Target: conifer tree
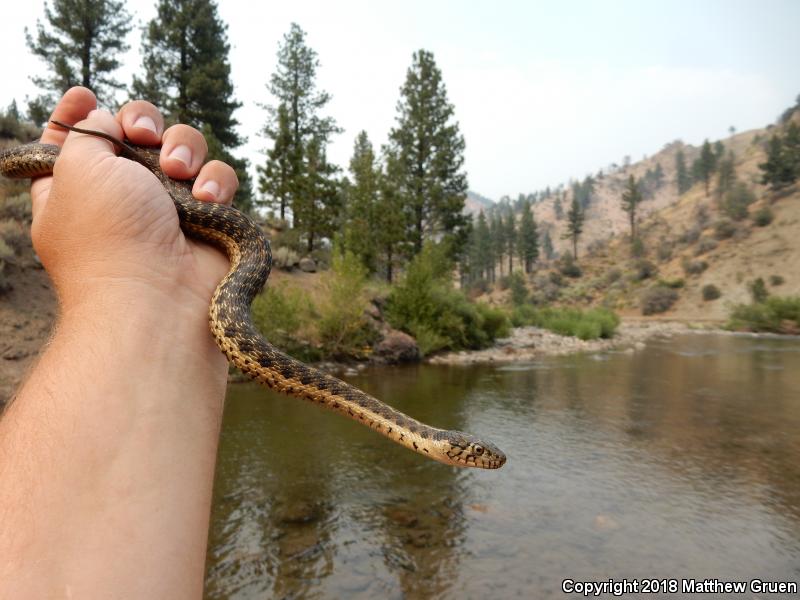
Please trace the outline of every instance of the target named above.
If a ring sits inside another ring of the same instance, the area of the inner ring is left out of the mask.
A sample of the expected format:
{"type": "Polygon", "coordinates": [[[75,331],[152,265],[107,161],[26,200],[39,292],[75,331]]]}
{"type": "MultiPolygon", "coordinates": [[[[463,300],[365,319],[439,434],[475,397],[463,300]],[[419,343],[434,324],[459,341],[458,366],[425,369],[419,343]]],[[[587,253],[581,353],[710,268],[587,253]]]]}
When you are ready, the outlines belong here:
{"type": "Polygon", "coordinates": [[[577,245],[579,237],[583,231],[584,217],[584,212],[577,197],[573,195],[573,197],[570,208],[567,214],[567,230],[563,239],[570,239],[573,246],[573,258],[577,261],[577,245]]]}
{"type": "Polygon", "coordinates": [[[122,65],[116,56],[130,49],[125,39],[132,27],[131,18],[125,9],[124,2],[117,0],[53,0],[51,8],[46,1],[44,7],[46,24],[37,20],[35,37],[25,28],[26,41],[30,50],[47,64],[50,76],[32,77],[33,83],[48,91],[32,101],[29,111],[31,117],[40,125],[46,120],[55,104],[55,95],[60,95],[76,84],[92,89],[100,103],[107,106],[113,104],[115,92],[125,86],[113,77],[113,73],[122,65]]]}
{"type": "Polygon", "coordinates": [[[522,214],[520,222],[518,241],[518,253],[524,266],[525,273],[530,274],[539,255],[538,233],[530,203],[527,202],[522,205],[522,214]]]}
{"type": "Polygon", "coordinates": [[[785,137],[779,134],[772,135],[767,145],[767,160],[759,165],[762,173],[762,183],[769,185],[771,190],[779,190],[790,185],[800,177],[800,126],[792,122],[787,129],[785,137]]]}
{"type": "Polygon", "coordinates": [[[693,166],[693,174],[695,179],[700,180],[704,182],[706,196],[709,196],[710,190],[710,185],[711,177],[716,169],[717,161],[717,156],[707,138],[702,147],[700,156],[695,162],[693,166]]]}
{"type": "Polygon", "coordinates": [[[735,158],[733,153],[731,150],[719,163],[717,173],[717,194],[720,198],[725,194],[732,189],[736,179],[735,164],[735,158]]]}
{"type": "Polygon", "coordinates": [[[494,282],[494,255],[491,236],[488,223],[482,210],[478,216],[475,228],[475,237],[477,245],[476,252],[477,258],[476,265],[481,277],[494,282]]]}
{"type": "Polygon", "coordinates": [[[509,210],[506,217],[504,225],[505,231],[506,253],[508,257],[509,274],[513,274],[513,258],[517,251],[517,233],[515,217],[513,210],[509,210]]]}
{"type": "Polygon", "coordinates": [[[692,184],[691,178],[686,165],[685,156],[682,150],[679,149],[676,153],[675,157],[676,165],[676,183],[678,190],[678,194],[681,195],[690,189],[692,184]]]}
{"type": "Polygon", "coordinates": [[[302,159],[296,155],[296,149],[293,145],[289,123],[288,110],[285,105],[281,104],[278,109],[278,126],[272,149],[267,152],[267,163],[263,166],[257,166],[257,170],[260,174],[259,179],[259,191],[266,196],[262,203],[277,212],[281,221],[286,221],[286,212],[290,205],[292,194],[292,176],[296,163],[302,159]]]}
{"type": "Polygon", "coordinates": [[[352,180],[346,180],[343,187],[346,217],[343,226],[343,243],[346,250],[352,252],[360,261],[370,274],[377,271],[378,236],[377,225],[378,216],[376,213],[380,189],[380,171],[377,167],[373,147],[365,131],[361,131],[355,140],[354,149],[349,168],[352,180]]]}
{"type": "MultiPolygon", "coordinates": [[[[467,221],[463,211],[467,188],[467,179],[463,169],[465,144],[454,118],[454,108],[448,99],[441,72],[436,64],[432,53],[425,50],[415,52],[403,86],[397,108],[397,121],[389,136],[390,140],[387,149],[387,174],[404,200],[408,225],[407,236],[413,255],[421,252],[424,240],[441,235],[450,240],[459,240],[458,230],[464,227],[467,221]]],[[[454,252],[458,253],[458,244],[450,244],[454,252]]]]}
{"type": "Polygon", "coordinates": [[[202,130],[209,145],[208,159],[220,159],[234,166],[240,183],[234,201],[241,210],[250,210],[252,206],[252,184],[247,169],[248,161],[233,157],[230,151],[246,141],[236,131],[237,121],[233,115],[242,104],[235,99],[228,58],[230,47],[227,38],[227,26],[218,15],[217,6],[212,0],[158,0],[157,16],[149,22],[144,32],[142,47],[144,73],[142,77],[134,76],[132,88],[133,95],[151,101],[161,109],[168,122],[189,124],[202,130]]]}
{"type": "Polygon", "coordinates": [[[268,89],[277,100],[277,104],[264,106],[270,115],[263,131],[264,135],[273,141],[273,153],[279,157],[286,170],[270,169],[270,156],[265,167],[259,169],[259,182],[262,189],[269,190],[278,186],[274,179],[281,178],[280,186],[283,191],[283,212],[289,206],[292,210],[294,227],[306,231],[299,217],[301,212],[295,204],[304,200],[300,196],[309,185],[307,168],[309,145],[314,141],[323,153],[331,135],[340,132],[333,118],[322,116],[321,112],[331,99],[330,94],[317,89],[316,74],[319,64],[317,53],[306,44],[306,34],[298,24],[292,23],[279,46],[277,68],[270,78],[268,89]]]}
{"type": "Polygon", "coordinates": [[[547,260],[551,260],[555,256],[555,252],[551,237],[549,230],[545,230],[542,236],[542,250],[547,260]]]}
{"type": "Polygon", "coordinates": [[[375,229],[377,233],[376,240],[384,270],[386,281],[392,284],[395,264],[402,253],[405,236],[405,216],[403,212],[403,199],[393,186],[385,174],[381,173],[379,180],[380,184],[380,191],[375,212],[375,229]]]}
{"type": "Polygon", "coordinates": [[[623,210],[628,213],[631,232],[631,243],[634,244],[636,239],[636,232],[635,230],[637,206],[642,202],[642,194],[634,176],[630,175],[621,199],[623,210]]]}
{"type": "Polygon", "coordinates": [[[493,263],[492,270],[495,270],[497,263],[500,267],[498,275],[503,276],[503,261],[506,247],[505,234],[505,228],[501,217],[499,213],[495,211],[489,224],[491,241],[492,241],[492,251],[493,263]]]}
{"type": "Polygon", "coordinates": [[[312,138],[306,149],[306,176],[303,181],[303,187],[294,202],[295,217],[302,225],[302,230],[306,236],[307,252],[311,253],[315,248],[315,242],[324,237],[329,237],[333,235],[341,204],[341,200],[339,187],[334,177],[337,169],[327,161],[324,146],[325,142],[318,138],[312,138]]]}

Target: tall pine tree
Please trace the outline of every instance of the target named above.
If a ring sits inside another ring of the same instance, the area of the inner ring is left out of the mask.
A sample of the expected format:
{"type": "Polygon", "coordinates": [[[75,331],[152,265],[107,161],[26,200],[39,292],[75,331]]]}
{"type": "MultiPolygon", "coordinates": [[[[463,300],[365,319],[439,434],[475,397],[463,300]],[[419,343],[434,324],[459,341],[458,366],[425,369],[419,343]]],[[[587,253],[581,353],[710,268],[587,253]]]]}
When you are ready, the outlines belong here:
{"type": "Polygon", "coordinates": [[[517,233],[515,216],[513,210],[509,209],[505,222],[505,239],[507,247],[506,251],[508,258],[509,274],[513,273],[513,258],[516,253],[517,237],[517,233]]]}
{"type": "Polygon", "coordinates": [[[73,86],[81,85],[92,90],[102,105],[113,105],[115,92],[125,87],[112,74],[121,66],[117,55],[130,49],[125,39],[131,28],[131,18],[125,9],[125,3],[117,0],[53,0],[51,8],[46,2],[44,8],[46,25],[37,19],[35,38],[26,28],[25,32],[27,44],[30,50],[47,64],[50,76],[32,77],[34,83],[48,92],[32,100],[29,110],[32,119],[41,125],[46,120],[55,104],[55,95],[60,95],[73,86]]]}
{"type": "Polygon", "coordinates": [[[341,204],[340,187],[335,179],[336,167],[328,162],[324,147],[326,141],[315,137],[307,145],[305,167],[306,175],[303,180],[303,187],[294,203],[295,217],[302,225],[302,230],[306,236],[307,251],[311,253],[315,248],[315,243],[323,237],[332,237],[341,204]]]}
{"type": "Polygon", "coordinates": [[[576,261],[578,257],[577,250],[577,244],[580,236],[583,231],[584,217],[584,212],[580,204],[578,197],[573,195],[573,197],[570,208],[567,214],[567,229],[564,238],[571,240],[573,247],[573,257],[576,261]]]}
{"type": "Polygon", "coordinates": [[[365,131],[361,131],[355,141],[353,155],[350,161],[350,173],[352,180],[346,179],[343,188],[345,204],[345,218],[343,226],[342,241],[344,248],[356,256],[369,273],[377,271],[378,235],[377,229],[379,216],[377,212],[380,189],[380,171],[376,164],[376,159],[373,147],[365,131]]]}
{"type": "Polygon", "coordinates": [[[467,220],[463,213],[467,187],[466,175],[463,170],[465,144],[454,118],[454,109],[448,100],[442,75],[430,51],[421,50],[414,53],[412,63],[401,91],[396,125],[390,132],[387,150],[387,174],[404,200],[408,223],[407,238],[415,255],[422,251],[424,239],[442,236],[451,241],[460,239],[458,230],[465,227],[467,220]]]}
{"type": "Polygon", "coordinates": [[[238,122],[232,115],[242,104],[235,100],[228,59],[230,46],[227,40],[227,26],[218,16],[216,4],[211,0],[158,0],[157,17],[150,21],[144,31],[143,44],[143,77],[134,77],[132,89],[134,95],[153,102],[162,110],[168,122],[189,124],[203,131],[209,145],[209,159],[223,160],[235,168],[240,185],[234,200],[241,210],[250,210],[252,206],[252,185],[247,169],[247,160],[234,158],[230,151],[246,141],[235,132],[238,122]]]}
{"type": "Polygon", "coordinates": [[[634,244],[636,240],[636,217],[638,205],[642,202],[643,197],[638,184],[634,176],[630,174],[626,186],[621,198],[622,209],[628,214],[631,233],[631,244],[634,244]]]}
{"type": "Polygon", "coordinates": [[[539,255],[539,244],[537,226],[531,208],[530,202],[527,201],[522,204],[522,214],[520,224],[517,245],[518,243],[518,253],[524,267],[525,273],[531,273],[539,255]]]}
{"type": "Polygon", "coordinates": [[[676,169],[676,183],[679,195],[683,194],[691,188],[692,182],[686,163],[684,152],[679,149],[676,153],[675,157],[676,169]]]}
{"type": "Polygon", "coordinates": [[[310,144],[315,143],[323,154],[331,135],[340,131],[332,117],[324,117],[320,113],[332,97],[328,93],[317,89],[316,74],[319,63],[316,52],[306,44],[306,34],[298,24],[292,23],[289,31],[284,37],[277,52],[278,64],[267,86],[270,92],[277,100],[277,104],[263,106],[268,110],[269,118],[263,130],[264,135],[273,141],[273,146],[266,165],[258,168],[260,189],[265,190],[269,197],[269,203],[279,205],[284,219],[287,206],[291,207],[293,214],[293,226],[308,233],[308,229],[302,224],[301,217],[303,209],[298,205],[309,200],[303,197],[303,191],[308,189],[308,165],[310,144]],[[280,186],[282,196],[277,199],[269,191],[280,186]],[[280,161],[286,170],[275,170],[274,161],[280,161]]]}

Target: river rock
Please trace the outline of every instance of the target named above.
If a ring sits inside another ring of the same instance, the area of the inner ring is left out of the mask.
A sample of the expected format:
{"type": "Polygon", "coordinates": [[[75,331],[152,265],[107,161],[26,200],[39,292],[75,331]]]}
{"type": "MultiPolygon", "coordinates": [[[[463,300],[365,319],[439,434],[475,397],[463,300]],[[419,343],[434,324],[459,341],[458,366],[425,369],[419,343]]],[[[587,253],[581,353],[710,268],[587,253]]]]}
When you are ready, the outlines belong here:
{"type": "Polygon", "coordinates": [[[309,257],[303,257],[299,262],[298,268],[304,272],[311,273],[316,272],[317,268],[315,261],[309,257]]]}
{"type": "Polygon", "coordinates": [[[396,330],[389,330],[378,344],[374,347],[374,356],[382,362],[389,364],[398,364],[403,363],[416,362],[420,360],[420,355],[419,348],[415,339],[406,333],[396,330]]]}

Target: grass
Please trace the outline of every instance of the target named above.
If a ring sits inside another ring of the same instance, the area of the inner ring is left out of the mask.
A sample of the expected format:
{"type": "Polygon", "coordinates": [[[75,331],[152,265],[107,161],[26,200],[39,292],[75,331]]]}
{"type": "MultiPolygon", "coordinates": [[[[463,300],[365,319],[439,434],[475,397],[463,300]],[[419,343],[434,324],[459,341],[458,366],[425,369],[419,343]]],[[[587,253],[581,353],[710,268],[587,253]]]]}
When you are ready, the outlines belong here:
{"type": "Polygon", "coordinates": [[[800,333],[800,296],[770,296],[762,302],[736,305],[732,310],[727,327],[733,330],[740,331],[786,333],[800,333]]]}
{"type": "Polygon", "coordinates": [[[614,312],[604,308],[597,308],[585,310],[570,308],[555,308],[551,307],[538,309],[530,305],[524,305],[515,308],[512,317],[512,323],[516,326],[537,326],[561,335],[577,337],[583,340],[589,340],[601,338],[606,339],[613,337],[620,320],[614,312]]]}

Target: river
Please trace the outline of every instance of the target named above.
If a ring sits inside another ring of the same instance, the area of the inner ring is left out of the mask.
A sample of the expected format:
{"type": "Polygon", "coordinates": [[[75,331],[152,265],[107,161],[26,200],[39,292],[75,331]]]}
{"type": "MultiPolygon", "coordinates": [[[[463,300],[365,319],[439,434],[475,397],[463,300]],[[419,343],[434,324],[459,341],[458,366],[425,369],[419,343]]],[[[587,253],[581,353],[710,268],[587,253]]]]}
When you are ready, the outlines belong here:
{"type": "MultiPolygon", "coordinates": [[[[685,579],[800,581],[800,339],[690,334],[652,342],[636,353],[585,354],[496,367],[425,366],[369,369],[349,381],[413,416],[436,426],[470,431],[492,440],[509,455],[507,464],[497,471],[455,469],[427,460],[392,443],[364,427],[301,401],[271,394],[249,383],[229,387],[219,455],[207,564],[206,597],[210,599],[291,598],[564,598],[562,580],[685,579]]],[[[766,593],[744,595],[748,598],[788,597],[766,593]]]]}

